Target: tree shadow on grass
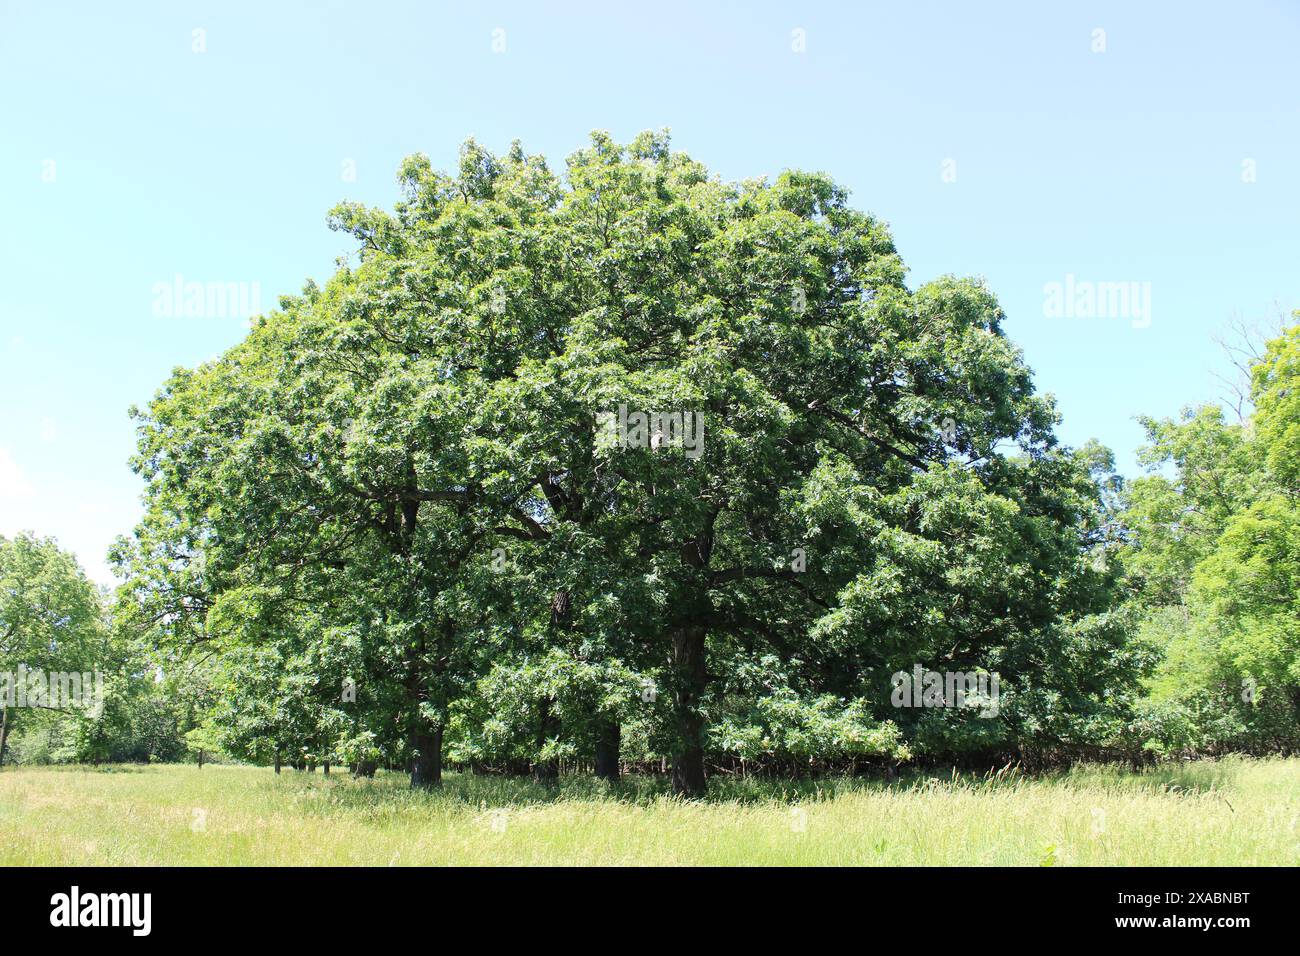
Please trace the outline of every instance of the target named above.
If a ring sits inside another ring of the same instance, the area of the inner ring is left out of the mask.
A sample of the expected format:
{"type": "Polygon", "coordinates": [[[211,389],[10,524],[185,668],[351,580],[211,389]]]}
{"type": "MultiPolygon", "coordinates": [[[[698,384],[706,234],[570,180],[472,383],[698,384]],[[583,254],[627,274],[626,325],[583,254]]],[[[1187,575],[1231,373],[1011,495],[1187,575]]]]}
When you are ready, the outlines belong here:
{"type": "Polygon", "coordinates": [[[446,772],[441,788],[419,791],[410,789],[407,776],[398,772],[380,773],[373,778],[354,778],[344,773],[325,777],[289,772],[276,784],[316,798],[323,812],[330,810],[390,811],[435,805],[468,807],[473,809],[522,808],[569,802],[599,802],[648,807],[668,801],[748,805],[774,803],[794,805],[827,800],[850,793],[912,793],[923,791],[993,792],[1025,786],[1026,777],[1011,769],[985,774],[952,774],[942,777],[933,772],[909,772],[895,778],[837,775],[801,778],[787,778],[717,774],[709,778],[709,794],[695,801],[683,801],[672,794],[670,782],[666,776],[627,774],[616,784],[585,776],[563,776],[554,783],[541,783],[526,777],[446,772]]]}
{"type": "Polygon", "coordinates": [[[1246,763],[1242,758],[1227,757],[1216,760],[1172,761],[1134,771],[1118,765],[1081,765],[1066,772],[1051,775],[1044,779],[1065,787],[1099,789],[1117,793],[1178,794],[1190,795],[1234,790],[1246,763]]]}
{"type": "MultiPolygon", "coordinates": [[[[848,794],[958,793],[972,795],[1015,792],[1032,787],[1106,791],[1111,793],[1188,795],[1232,791],[1246,763],[1238,758],[1215,760],[1172,762],[1136,771],[1119,764],[1080,764],[1070,769],[1029,776],[1010,766],[986,773],[908,769],[896,777],[831,775],[821,777],[785,778],[716,774],[710,777],[708,795],[696,802],[704,804],[799,804],[828,800],[848,794]]],[[[536,807],[568,802],[597,802],[646,807],[680,799],[673,796],[667,777],[630,774],[613,784],[587,776],[563,776],[555,783],[541,783],[525,777],[450,772],[444,775],[443,787],[425,791],[410,790],[406,774],[381,772],[374,778],[354,778],[344,772],[329,777],[288,772],[278,785],[311,792],[321,812],[348,811],[389,814],[433,806],[457,807],[475,810],[536,807]]]]}

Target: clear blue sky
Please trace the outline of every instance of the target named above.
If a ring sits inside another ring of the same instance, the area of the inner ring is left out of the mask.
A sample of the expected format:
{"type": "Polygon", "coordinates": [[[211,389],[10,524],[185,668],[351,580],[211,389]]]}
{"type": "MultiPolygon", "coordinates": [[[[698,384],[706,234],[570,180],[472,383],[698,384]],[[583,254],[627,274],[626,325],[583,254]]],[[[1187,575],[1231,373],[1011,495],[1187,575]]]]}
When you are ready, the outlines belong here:
{"type": "Polygon", "coordinates": [[[787,166],[826,170],[851,190],[853,203],[888,221],[915,285],[945,272],[986,276],[1042,388],[1058,395],[1067,443],[1098,436],[1132,474],[1138,413],[1173,414],[1182,404],[1215,398],[1220,357],[1210,337],[1235,315],[1254,321],[1300,305],[1300,7],[1294,3],[913,3],[621,4],[243,3],[0,3],[0,392],[0,534],[26,528],[59,537],[100,581],[110,580],[103,551],[136,520],[140,485],[125,463],[134,446],[127,406],[147,402],[172,367],[206,360],[240,339],[240,319],[156,317],[155,282],[259,282],[263,307],[327,274],[350,243],[324,226],[327,209],[344,198],[391,206],[400,157],[421,150],[445,167],[467,136],[503,151],[514,137],[557,164],[599,127],[626,141],[641,129],[671,127],[675,144],[729,179],[776,173],[787,166]],[[1152,323],[1045,316],[1044,285],[1070,274],[1081,280],[1150,282],[1152,323]],[[1255,161],[1256,182],[1242,182],[1246,159],[1255,161]],[[194,53],[195,29],[205,30],[206,52],[194,53]],[[795,52],[794,29],[805,30],[806,52],[795,52]],[[955,160],[956,182],[941,177],[946,159],[955,160]],[[504,29],[505,52],[493,52],[495,29],[504,29]],[[343,180],[344,161],[355,161],[356,181],[343,180]],[[1094,52],[1095,30],[1105,30],[1105,52],[1094,52]]]}

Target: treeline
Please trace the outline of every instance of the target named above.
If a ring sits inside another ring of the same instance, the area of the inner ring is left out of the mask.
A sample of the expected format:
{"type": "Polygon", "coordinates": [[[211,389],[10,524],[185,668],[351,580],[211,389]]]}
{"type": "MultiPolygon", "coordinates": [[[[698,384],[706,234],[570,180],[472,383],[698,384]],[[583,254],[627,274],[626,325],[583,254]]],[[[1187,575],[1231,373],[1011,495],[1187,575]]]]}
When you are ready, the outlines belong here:
{"type": "Polygon", "coordinates": [[[1156,657],[1129,733],[1156,754],[1296,752],[1300,745],[1300,326],[1292,326],[1258,349],[1237,350],[1249,379],[1233,411],[1211,404],[1187,408],[1177,420],[1142,420],[1149,439],[1140,456],[1153,472],[1124,486],[1122,519],[1126,532],[1126,599],[1141,614],[1133,641],[1156,657]]]}
{"type": "Polygon", "coordinates": [[[125,579],[105,628],[140,650],[172,705],[188,748],[271,765],[405,768],[415,786],[437,785],[444,766],[553,779],[563,771],[666,771],[679,794],[702,794],[709,772],[886,771],[909,761],[1042,764],[1084,756],[1126,757],[1294,748],[1300,703],[1294,575],[1300,550],[1294,515],[1300,407],[1292,396],[1298,333],[1274,341],[1253,372],[1256,410],[1236,425],[1211,408],[1150,426],[1149,462],[1163,471],[1125,485],[1102,447],[1063,448],[1054,435],[1057,413],[1002,330],[1003,312],[983,283],[946,277],[909,291],[889,233],[821,173],[728,185],[651,133],[623,148],[599,134],[557,174],[516,146],[500,158],[469,142],[453,175],[413,156],[399,170],[402,199],[391,212],[344,203],[329,221],[358,240],[360,262],[282,302],[226,354],[195,369],[178,369],[137,421],[147,513],[114,555],[125,579]],[[900,673],[949,681],[938,693],[900,694],[900,673]]]}
{"type": "Polygon", "coordinates": [[[54,540],[21,533],[10,540],[0,535],[0,763],[80,763],[174,761],[185,757],[184,731],[202,719],[199,706],[188,700],[185,682],[163,681],[151,659],[150,648],[142,638],[128,638],[111,623],[111,596],[96,589],[70,554],[60,550],[54,540]]]}

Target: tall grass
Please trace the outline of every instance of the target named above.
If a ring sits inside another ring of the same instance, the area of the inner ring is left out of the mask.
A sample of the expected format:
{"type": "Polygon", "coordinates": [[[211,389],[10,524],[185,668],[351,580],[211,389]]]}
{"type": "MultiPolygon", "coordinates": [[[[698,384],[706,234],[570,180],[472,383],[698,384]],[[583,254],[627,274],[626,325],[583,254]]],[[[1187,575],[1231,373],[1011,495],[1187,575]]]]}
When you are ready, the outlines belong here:
{"type": "Polygon", "coordinates": [[[1136,774],[1113,767],[1088,766],[1033,780],[1016,774],[918,776],[890,783],[841,778],[791,782],[714,778],[708,802],[682,802],[664,794],[662,782],[638,777],[614,788],[586,779],[566,779],[553,789],[522,780],[452,774],[437,793],[411,793],[399,775],[366,780],[243,767],[7,768],[0,772],[0,865],[288,865],[541,864],[1096,865],[1300,865],[1300,759],[1230,760],[1169,765],[1136,774]]]}

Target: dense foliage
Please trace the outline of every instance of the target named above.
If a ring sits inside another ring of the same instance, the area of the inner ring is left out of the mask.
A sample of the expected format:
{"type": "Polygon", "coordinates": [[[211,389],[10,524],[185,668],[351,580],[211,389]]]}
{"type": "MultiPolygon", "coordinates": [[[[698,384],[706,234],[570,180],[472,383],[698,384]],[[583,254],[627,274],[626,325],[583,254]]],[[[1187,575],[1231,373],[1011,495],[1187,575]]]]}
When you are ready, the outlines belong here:
{"type": "Polygon", "coordinates": [[[1129,563],[1136,604],[1142,611],[1141,637],[1159,651],[1159,663],[1134,732],[1156,753],[1295,751],[1300,742],[1300,475],[1300,326],[1292,327],[1270,343],[1252,368],[1252,412],[1240,421],[1230,421],[1221,408],[1210,405],[1186,409],[1178,420],[1144,420],[1149,439],[1143,456],[1154,472],[1129,484],[1122,520],[1132,534],[1129,563]]]}
{"type": "Polygon", "coordinates": [[[889,233],[822,173],[726,184],[653,133],[622,147],[599,133],[556,174],[516,145],[500,158],[469,142],[453,175],[415,155],[399,171],[402,199],[391,212],[344,203],[329,222],[358,240],[358,258],[256,321],[245,340],[212,362],[175,372],[137,421],[146,515],[115,555],[126,580],[110,618],[94,625],[122,648],[121,674],[150,660],[128,724],[170,727],[155,760],[214,752],[269,765],[408,768],[413,786],[436,786],[445,765],[553,779],[567,767],[614,779],[627,767],[670,770],[676,793],[702,794],[708,772],[886,768],[911,760],[985,763],[1294,746],[1300,694],[1296,597],[1300,544],[1294,518],[1300,422],[1297,334],[1274,343],[1255,372],[1256,415],[1234,426],[1212,407],[1149,426],[1152,474],[1124,484],[1104,447],[1061,447],[1051,398],[1038,393],[991,292],[979,281],[945,277],[910,290],[889,233]],[[900,707],[898,674],[960,675],[972,698],[921,694],[900,707]]]}
{"type": "Polygon", "coordinates": [[[723,183],[654,134],[621,148],[602,135],[570,158],[563,180],[516,146],[503,158],[468,143],[454,177],[413,156],[400,171],[403,199],[393,213],[344,204],[331,219],[361,242],[360,265],[286,300],[227,355],[195,370],[179,370],[141,418],[139,470],[148,482],[148,512],[129,555],[131,609],[179,657],[203,647],[217,652],[218,723],[234,752],[256,759],[284,753],[409,762],[415,785],[437,782],[442,758],[553,775],[562,761],[591,761],[607,776],[624,760],[670,759],[678,792],[702,792],[707,760],[768,764],[903,759],[915,752],[996,751],[1085,740],[1091,722],[1114,717],[1137,673],[1110,610],[1114,581],[1090,459],[1056,445],[1052,404],[1036,393],[994,298],[979,282],[945,278],[911,291],[884,225],[848,207],[843,191],[824,175],[785,173],[774,182],[723,183]],[[901,711],[889,704],[890,674],[916,666],[1001,675],[1001,718],[993,722],[967,710],[901,711]],[[686,434],[612,435],[607,422],[630,412],[682,414],[686,434]]]}
{"type": "Polygon", "coordinates": [[[24,762],[94,762],[179,758],[179,721],[168,689],[148,679],[146,655],[137,642],[125,640],[108,625],[103,599],[69,553],[60,550],[54,541],[22,533],[12,539],[0,538],[0,764],[15,757],[24,762]]]}

